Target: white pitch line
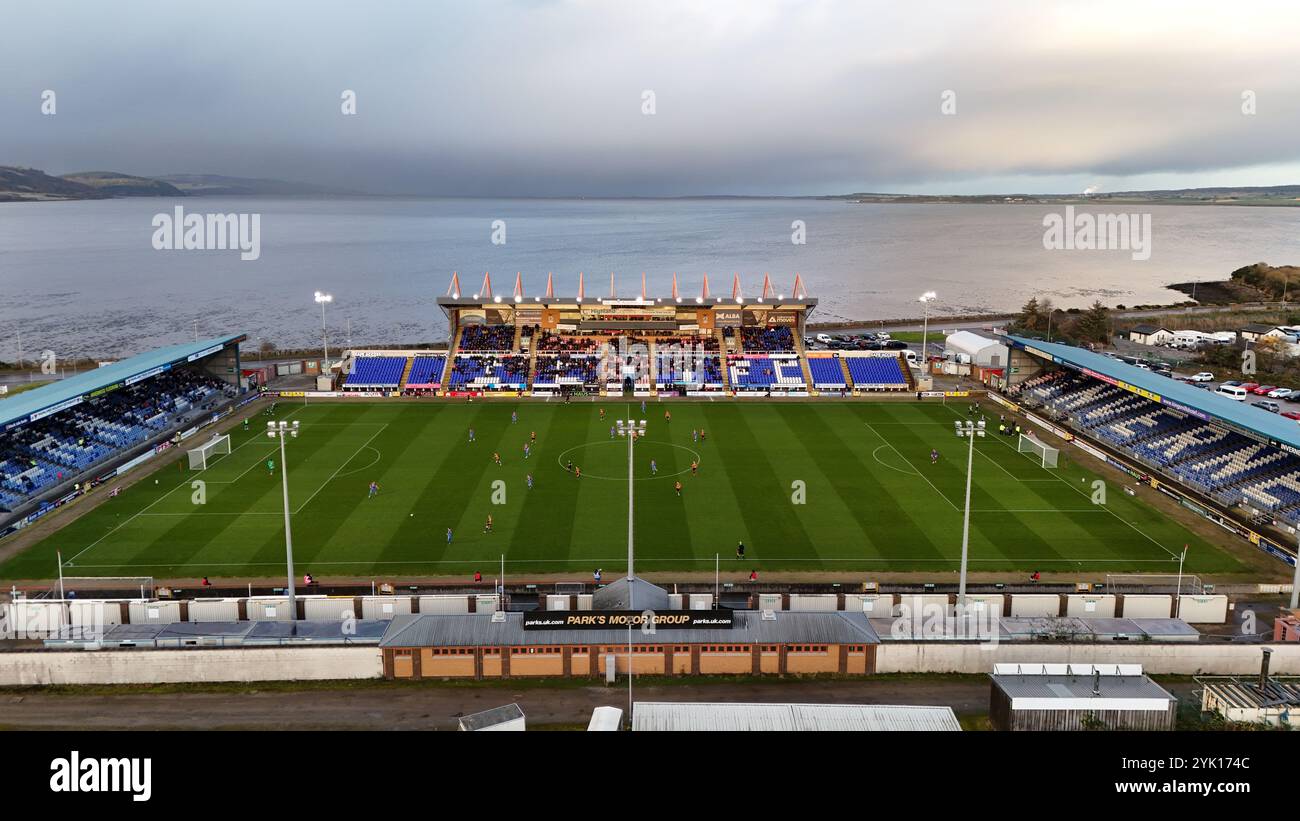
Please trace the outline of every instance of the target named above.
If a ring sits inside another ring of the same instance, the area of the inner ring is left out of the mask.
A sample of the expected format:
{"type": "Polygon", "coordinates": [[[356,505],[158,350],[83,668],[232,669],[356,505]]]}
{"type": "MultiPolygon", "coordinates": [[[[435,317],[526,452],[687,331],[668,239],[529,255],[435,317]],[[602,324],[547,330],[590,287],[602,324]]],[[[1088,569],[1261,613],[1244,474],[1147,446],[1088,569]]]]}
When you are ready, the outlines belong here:
{"type": "MultiPolygon", "coordinates": [[[[1165,552],[1173,559],[1177,559],[1178,555],[1170,550],[1130,522],[1117,514],[1106,505],[1097,506],[1106,511],[1165,552]]],[[[1060,482],[1086,498],[1091,498],[1087,494],[1075,487],[1072,483],[1065,480],[1058,476],[1054,476],[1060,482]]],[[[1011,449],[1019,455],[1027,459],[1031,457],[1017,451],[1005,442],[1001,443],[1011,449]]]]}
{"type": "MultiPolygon", "coordinates": [[[[153,502],[130,517],[79,552],[64,562],[65,566],[71,566],[74,560],[101,542],[170,495],[176,490],[193,481],[193,477],[188,477],[180,483],[169,490],[153,502]]],[[[247,445],[258,440],[254,437],[241,444],[232,450],[232,454],[247,445]]],[[[291,415],[304,406],[300,406],[288,412],[285,416],[291,415]]]]}
{"type": "Polygon", "coordinates": [[[339,474],[342,469],[354,459],[381,433],[387,428],[389,423],[383,423],[382,427],[378,430],[368,439],[346,460],[317,488],[318,489],[293,511],[295,515],[301,512],[312,499],[322,490],[339,474]]]}
{"type": "Polygon", "coordinates": [[[864,421],[864,424],[879,438],[887,445],[895,451],[904,462],[916,472],[916,475],[923,479],[937,493],[948,502],[955,511],[960,512],[961,508],[956,505],[926,477],[922,472],[918,471],[912,463],[890,442],[882,435],[869,423],[864,421]]]}

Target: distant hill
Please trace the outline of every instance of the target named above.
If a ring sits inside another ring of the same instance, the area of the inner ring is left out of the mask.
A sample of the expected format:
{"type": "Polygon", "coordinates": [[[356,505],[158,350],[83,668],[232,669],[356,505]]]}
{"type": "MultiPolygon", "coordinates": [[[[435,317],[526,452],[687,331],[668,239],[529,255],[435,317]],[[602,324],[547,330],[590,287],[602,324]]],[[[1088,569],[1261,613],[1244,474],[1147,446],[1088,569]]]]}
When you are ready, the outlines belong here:
{"type": "Polygon", "coordinates": [[[62,179],[86,185],[115,197],[181,197],[187,195],[172,184],[159,180],[108,171],[90,171],[62,175],[62,179]]]}
{"type": "Polygon", "coordinates": [[[83,199],[108,199],[112,194],[87,184],[49,175],[38,169],[10,166],[0,166],[0,202],[68,200],[83,199]]]}
{"type": "Polygon", "coordinates": [[[309,184],[272,179],[245,178],[206,174],[161,175],[158,179],[192,196],[342,196],[356,193],[309,184]]]}
{"type": "Polygon", "coordinates": [[[882,193],[857,193],[824,198],[866,203],[950,203],[995,204],[1057,203],[1061,204],[1112,203],[1254,205],[1277,206],[1300,206],[1300,185],[1280,185],[1276,186],[1214,187],[1181,189],[1063,194],[1025,194],[1021,193],[966,195],[925,195],[882,193]]]}

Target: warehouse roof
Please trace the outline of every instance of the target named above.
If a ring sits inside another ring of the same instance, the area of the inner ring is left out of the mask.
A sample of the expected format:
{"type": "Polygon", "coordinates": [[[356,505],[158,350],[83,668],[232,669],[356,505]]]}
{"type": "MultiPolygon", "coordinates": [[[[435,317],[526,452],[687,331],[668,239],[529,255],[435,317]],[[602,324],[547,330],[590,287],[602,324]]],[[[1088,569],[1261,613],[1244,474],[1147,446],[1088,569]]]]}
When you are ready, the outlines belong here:
{"type": "MultiPolygon", "coordinates": [[[[388,625],[388,620],[353,620],[345,631],[344,621],[334,620],[200,622],[181,622],[165,624],[120,624],[106,630],[100,643],[108,645],[127,643],[179,645],[196,640],[207,645],[216,642],[233,645],[300,643],[377,643],[388,625]]],[[[81,645],[94,642],[82,639],[70,643],[81,645]]]]}
{"type": "Polygon", "coordinates": [[[1196,387],[1191,384],[1160,375],[1088,350],[1068,345],[1007,335],[1007,344],[1013,347],[1066,366],[1144,397],[1207,421],[1220,422],[1248,435],[1274,443],[1287,446],[1300,453],[1300,427],[1292,420],[1196,387]]]}
{"type": "Polygon", "coordinates": [[[460,717],[458,724],[462,731],[475,731],[497,726],[525,718],[522,708],[516,703],[497,707],[460,717]]]}
{"type": "MultiPolygon", "coordinates": [[[[628,630],[620,629],[547,630],[522,628],[523,613],[506,613],[504,622],[481,614],[422,614],[400,615],[392,619],[380,643],[380,647],[497,646],[622,644],[628,640],[628,630]]],[[[863,614],[855,612],[777,612],[770,621],[755,611],[735,611],[733,629],[661,629],[649,634],[636,632],[634,642],[640,644],[668,644],[687,643],[710,644],[875,644],[880,640],[863,614]]]]}
{"type": "Polygon", "coordinates": [[[1012,709],[1040,710],[1110,709],[1140,710],[1164,710],[1177,699],[1141,672],[1139,667],[1135,671],[1128,665],[1018,665],[1018,672],[1010,672],[1011,665],[1000,664],[991,676],[994,687],[1005,693],[1011,700],[1012,709]],[[1065,672],[1052,671],[1057,667],[1067,668],[1065,672]],[[1106,667],[1118,667],[1107,671],[1106,667]]]}
{"type": "Polygon", "coordinates": [[[855,705],[851,704],[781,704],[636,702],[633,707],[633,731],[960,731],[961,727],[950,706],[855,705]]]}
{"type": "Polygon", "coordinates": [[[0,429],[41,417],[78,403],[107,388],[126,386],[167,369],[176,364],[200,359],[247,338],[241,334],[214,338],[166,347],[118,361],[102,367],[82,372],[55,382],[0,401],[0,429]]]}
{"type": "Polygon", "coordinates": [[[1197,679],[1205,688],[1229,707],[1253,709],[1269,707],[1293,707],[1300,706],[1300,679],[1270,677],[1261,689],[1258,678],[1226,677],[1222,678],[1202,677],[1197,679]]]}

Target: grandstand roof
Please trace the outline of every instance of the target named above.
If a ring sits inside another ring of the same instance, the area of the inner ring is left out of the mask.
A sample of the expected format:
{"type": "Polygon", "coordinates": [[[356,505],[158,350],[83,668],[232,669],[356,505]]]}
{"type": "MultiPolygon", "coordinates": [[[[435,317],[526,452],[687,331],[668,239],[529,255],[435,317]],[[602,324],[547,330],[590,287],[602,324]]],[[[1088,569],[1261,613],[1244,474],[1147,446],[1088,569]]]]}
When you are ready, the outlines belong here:
{"type": "Polygon", "coordinates": [[[1204,420],[1220,423],[1245,434],[1300,453],[1300,425],[1294,420],[1216,394],[1210,391],[1078,347],[1007,335],[1007,345],[1073,368],[1149,399],[1193,415],[1204,420]]]}
{"type": "Polygon", "coordinates": [[[118,361],[100,368],[89,370],[0,401],[0,431],[72,406],[101,390],[133,383],[167,369],[175,364],[200,359],[229,345],[247,339],[245,334],[212,338],[166,347],[118,361]]]}

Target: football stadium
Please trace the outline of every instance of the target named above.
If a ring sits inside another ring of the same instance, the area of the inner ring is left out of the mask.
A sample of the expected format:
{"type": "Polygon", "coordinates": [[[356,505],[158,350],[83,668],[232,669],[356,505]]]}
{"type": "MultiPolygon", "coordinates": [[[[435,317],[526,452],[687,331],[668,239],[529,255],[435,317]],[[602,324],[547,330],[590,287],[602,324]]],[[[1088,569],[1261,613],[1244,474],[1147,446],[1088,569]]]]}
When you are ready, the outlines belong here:
{"type": "Polygon", "coordinates": [[[626,569],[629,463],[625,423],[632,422],[631,466],[637,563],[641,572],[712,570],[902,572],[950,580],[961,557],[969,453],[969,566],[973,572],[1189,573],[1232,574],[1248,570],[1239,557],[1252,545],[1286,558],[1283,537],[1300,511],[1300,464],[1291,430],[1252,431],[1201,391],[1177,401],[1141,386],[1150,375],[1122,373],[1131,366],[1077,349],[1009,337],[987,341],[1009,352],[1001,367],[969,366],[965,390],[930,390],[942,363],[925,373],[897,351],[808,351],[802,340],[815,304],[798,280],[788,299],[765,280],[761,296],[699,297],[607,298],[536,296],[494,296],[487,277],[479,294],[461,295],[458,280],[438,302],[452,329],[446,350],[348,350],[307,390],[275,390],[262,370],[243,368],[236,335],[150,352],[34,390],[4,402],[0,495],[11,549],[0,576],[15,581],[58,576],[274,578],[284,572],[286,504],[298,571],[321,577],[464,577],[500,566],[517,575],[626,569]],[[1181,501],[1182,517],[1158,510],[1148,494],[1181,501]],[[954,426],[983,421],[987,435],[961,438],[954,426]],[[1193,526],[1207,517],[1238,535],[1193,526]],[[267,437],[267,422],[289,426],[279,438],[267,437]]]}

